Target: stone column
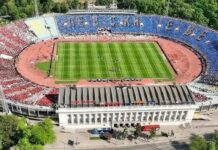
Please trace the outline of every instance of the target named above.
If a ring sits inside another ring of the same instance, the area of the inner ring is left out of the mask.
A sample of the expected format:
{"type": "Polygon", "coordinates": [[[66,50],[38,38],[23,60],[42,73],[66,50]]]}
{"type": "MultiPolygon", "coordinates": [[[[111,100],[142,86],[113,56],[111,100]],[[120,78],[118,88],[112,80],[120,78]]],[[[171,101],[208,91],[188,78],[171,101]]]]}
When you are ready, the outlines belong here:
{"type": "Polygon", "coordinates": [[[182,117],[184,112],[183,110],[180,116],[179,121],[182,121],[182,117]]]}
{"type": "Polygon", "coordinates": [[[165,122],[166,117],[167,115],[167,111],[164,111],[163,123],[164,122],[165,122]]]}
{"type": "Polygon", "coordinates": [[[146,117],[147,121],[146,120],[147,124],[149,121],[150,113],[152,112],[148,112],[147,115],[147,119],[146,117]]]}
{"type": "Polygon", "coordinates": [[[154,117],[155,119],[156,112],[153,112],[152,121],[153,123],[154,121],[154,117]]]}
{"type": "Polygon", "coordinates": [[[86,124],[86,114],[82,114],[83,118],[83,124],[86,124]]]}
{"type": "Polygon", "coordinates": [[[177,115],[179,115],[178,111],[176,111],[175,115],[174,122],[177,121],[177,115]]]}
{"type": "Polygon", "coordinates": [[[132,118],[133,112],[130,112],[130,118],[129,122],[132,123],[132,118]]]}
{"type": "Polygon", "coordinates": [[[77,115],[77,124],[80,125],[80,115],[79,114],[75,114],[77,115]]]}
{"type": "Polygon", "coordinates": [[[143,122],[144,112],[141,112],[140,122],[142,123],[143,122]]]}
{"type": "Polygon", "coordinates": [[[89,118],[89,123],[87,124],[92,124],[92,119],[91,121],[92,115],[90,112],[88,116],[89,118]]]}
{"type": "Polygon", "coordinates": [[[159,112],[158,114],[158,118],[157,120],[159,123],[160,119],[160,118],[162,114],[162,112],[159,112]]]}
{"type": "Polygon", "coordinates": [[[171,111],[170,110],[169,119],[169,123],[171,121],[171,117],[173,112],[171,111]]]}
{"type": "Polygon", "coordinates": [[[97,118],[98,117],[97,113],[94,114],[95,118],[95,123],[93,124],[97,124],[98,123],[97,118]]]}
{"type": "Polygon", "coordinates": [[[138,118],[138,113],[140,112],[136,112],[135,118],[134,122],[137,122],[138,118]]]}

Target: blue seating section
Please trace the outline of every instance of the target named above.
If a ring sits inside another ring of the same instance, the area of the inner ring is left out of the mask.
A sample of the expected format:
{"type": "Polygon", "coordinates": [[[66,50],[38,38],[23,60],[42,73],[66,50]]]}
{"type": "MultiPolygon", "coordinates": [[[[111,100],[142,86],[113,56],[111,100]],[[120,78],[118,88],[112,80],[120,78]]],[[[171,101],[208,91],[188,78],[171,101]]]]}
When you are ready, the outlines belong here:
{"type": "Polygon", "coordinates": [[[206,61],[207,66],[206,71],[202,78],[202,81],[206,82],[206,79],[212,77],[218,83],[218,33],[210,29],[193,23],[178,19],[168,17],[153,15],[118,15],[103,15],[85,14],[83,15],[61,15],[55,16],[58,27],[60,33],[65,35],[88,34],[96,34],[100,29],[104,29],[110,31],[111,33],[128,34],[143,34],[154,35],[169,38],[186,44],[192,47],[204,57],[206,61]]]}

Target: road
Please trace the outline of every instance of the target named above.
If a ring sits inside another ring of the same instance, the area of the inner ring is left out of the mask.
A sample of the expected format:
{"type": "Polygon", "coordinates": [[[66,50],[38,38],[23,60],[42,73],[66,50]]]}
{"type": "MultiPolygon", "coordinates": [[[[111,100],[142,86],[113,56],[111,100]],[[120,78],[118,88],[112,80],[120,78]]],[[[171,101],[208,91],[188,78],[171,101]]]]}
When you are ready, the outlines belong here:
{"type": "Polygon", "coordinates": [[[77,149],[80,150],[188,150],[188,145],[186,143],[189,141],[187,140],[182,140],[184,141],[176,142],[178,141],[173,141],[158,143],[153,144],[137,145],[125,147],[120,147],[106,148],[105,146],[105,148],[83,149],[77,149]]]}

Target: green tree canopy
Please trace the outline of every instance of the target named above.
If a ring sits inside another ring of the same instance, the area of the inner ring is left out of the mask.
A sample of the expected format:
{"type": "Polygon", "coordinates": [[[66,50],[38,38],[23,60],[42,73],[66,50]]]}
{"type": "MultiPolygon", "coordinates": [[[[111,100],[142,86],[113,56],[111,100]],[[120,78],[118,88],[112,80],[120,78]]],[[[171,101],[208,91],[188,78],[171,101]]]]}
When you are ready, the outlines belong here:
{"type": "Polygon", "coordinates": [[[207,141],[201,136],[196,136],[192,141],[189,147],[190,150],[207,150],[207,141]]]}
{"type": "Polygon", "coordinates": [[[55,133],[52,127],[52,123],[50,119],[46,119],[44,120],[40,123],[32,127],[31,131],[31,135],[30,140],[32,143],[44,145],[48,143],[53,143],[55,139],[55,133]]]}
{"type": "Polygon", "coordinates": [[[68,0],[68,4],[69,4],[71,9],[77,9],[79,4],[79,0],[68,0]]]}
{"type": "Polygon", "coordinates": [[[176,17],[188,20],[207,26],[211,27],[218,30],[218,1],[216,0],[158,0],[160,1],[154,0],[117,0],[118,6],[118,8],[123,9],[137,9],[138,11],[139,12],[147,14],[170,15],[168,16],[176,17]],[[167,6],[169,6],[168,12],[167,10],[167,6]]]}
{"type": "Polygon", "coordinates": [[[3,149],[7,149],[13,145],[17,143],[16,134],[17,132],[16,131],[17,125],[18,127],[19,119],[16,117],[11,115],[7,115],[5,116],[0,116],[0,133],[1,137],[0,138],[3,149]]]}
{"type": "Polygon", "coordinates": [[[11,115],[6,115],[4,116],[0,116],[0,149],[8,149],[14,145],[16,150],[41,150],[43,149],[43,145],[54,142],[55,138],[55,132],[54,132],[52,123],[50,119],[46,119],[40,122],[35,125],[28,125],[25,118],[21,118],[11,115]]]}
{"type": "Polygon", "coordinates": [[[113,4],[113,0],[96,0],[95,5],[99,6],[97,5],[104,6],[109,6],[112,2],[113,4]]]}

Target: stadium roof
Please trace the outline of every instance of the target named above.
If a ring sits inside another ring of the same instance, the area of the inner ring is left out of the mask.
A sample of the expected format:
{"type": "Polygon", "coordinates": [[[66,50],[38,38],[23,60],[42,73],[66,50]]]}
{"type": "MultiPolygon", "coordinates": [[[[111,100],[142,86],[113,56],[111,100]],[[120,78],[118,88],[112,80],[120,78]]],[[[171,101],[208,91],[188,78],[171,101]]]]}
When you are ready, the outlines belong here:
{"type": "Polygon", "coordinates": [[[151,86],[110,86],[88,87],[68,87],[60,88],[59,92],[59,96],[58,103],[60,107],[85,107],[108,106],[117,106],[121,105],[125,106],[136,105],[143,105],[147,106],[156,105],[180,105],[195,104],[191,94],[187,86],[185,85],[153,85],[151,86]]]}
{"type": "Polygon", "coordinates": [[[130,10],[114,9],[107,9],[101,10],[103,9],[97,10],[99,9],[95,9],[83,10],[77,9],[75,10],[71,10],[66,13],[69,14],[127,14],[131,15],[132,14],[136,14],[137,12],[137,10],[130,10]]]}

